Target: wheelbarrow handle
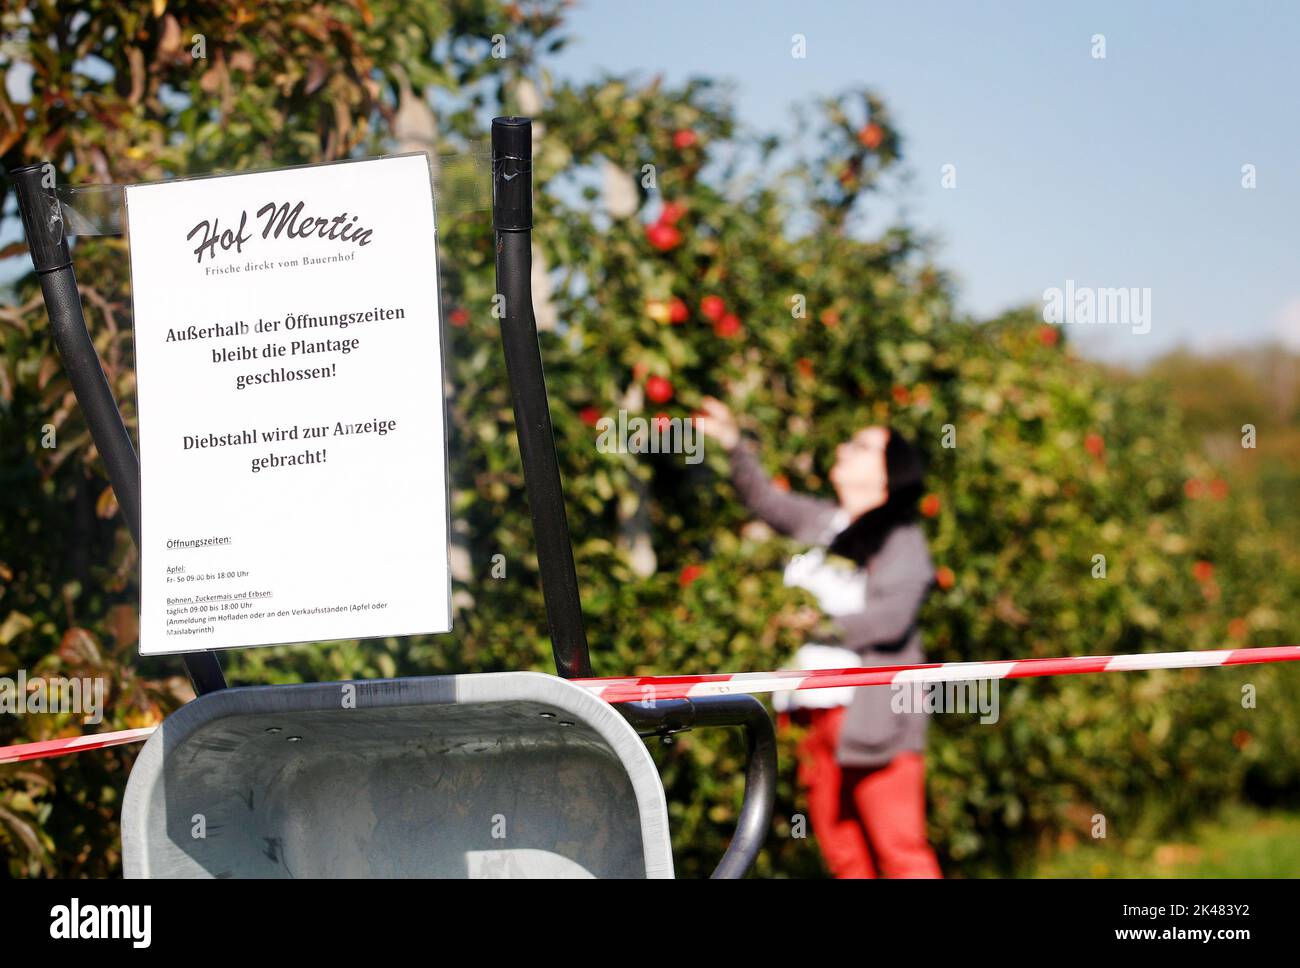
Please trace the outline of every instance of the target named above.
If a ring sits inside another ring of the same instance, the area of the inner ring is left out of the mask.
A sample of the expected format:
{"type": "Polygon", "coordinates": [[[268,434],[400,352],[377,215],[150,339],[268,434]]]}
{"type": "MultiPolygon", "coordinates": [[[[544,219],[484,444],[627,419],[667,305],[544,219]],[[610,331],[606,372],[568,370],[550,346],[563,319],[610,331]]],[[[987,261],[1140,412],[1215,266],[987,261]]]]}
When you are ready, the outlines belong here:
{"type": "MultiPolygon", "coordinates": [[[[531,293],[532,165],[532,126],[528,118],[502,117],[492,121],[493,221],[495,231],[497,288],[506,308],[501,318],[501,333],[557,675],[565,678],[586,677],[592,673],[551,421],[531,293]]],[[[694,726],[743,726],[747,737],[746,789],[736,830],[713,878],[741,878],[752,864],[769,830],[774,806],[777,760],[774,728],[765,707],[751,695],[735,695],[652,703],[619,704],[618,708],[640,733],[664,735],[694,726]]]]}
{"type": "Polygon", "coordinates": [[[642,736],[666,736],[696,727],[742,726],[746,734],[746,785],[740,814],[731,842],[711,877],[715,879],[738,879],[743,877],[752,865],[770,830],[774,807],[778,764],[775,732],[771,718],[763,704],[751,694],[642,702],[622,703],[615,706],[642,736]]]}
{"type": "Polygon", "coordinates": [[[557,674],[564,678],[591,677],[592,672],[554,438],[531,292],[532,164],[532,126],[528,118],[500,117],[492,121],[493,219],[495,233],[497,293],[503,300],[500,330],[542,587],[557,674]]]}
{"type": "MultiPolygon", "coordinates": [[[[96,448],[104,461],[113,493],[138,548],[141,534],[141,489],[139,460],[86,326],[60,204],[55,191],[52,164],[46,163],[17,168],[7,173],[16,190],[18,207],[35,270],[38,276],[55,343],[96,448]]],[[[226,687],[219,660],[212,652],[182,653],[182,658],[196,693],[202,695],[226,687]]]]}

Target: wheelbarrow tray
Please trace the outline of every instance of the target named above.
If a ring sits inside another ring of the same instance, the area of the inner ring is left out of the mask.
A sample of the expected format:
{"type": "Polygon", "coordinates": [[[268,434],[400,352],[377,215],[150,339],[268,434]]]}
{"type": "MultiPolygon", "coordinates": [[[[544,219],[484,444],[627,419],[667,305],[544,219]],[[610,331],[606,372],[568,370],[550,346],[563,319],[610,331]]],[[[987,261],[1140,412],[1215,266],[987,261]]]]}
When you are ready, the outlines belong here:
{"type": "Polygon", "coordinates": [[[122,813],[123,862],[127,877],[233,878],[348,877],[672,877],[673,871],[664,791],[653,761],[636,731],[610,705],[563,679],[531,671],[225,689],[202,696],[169,716],[141,751],[129,778],[122,813]]]}

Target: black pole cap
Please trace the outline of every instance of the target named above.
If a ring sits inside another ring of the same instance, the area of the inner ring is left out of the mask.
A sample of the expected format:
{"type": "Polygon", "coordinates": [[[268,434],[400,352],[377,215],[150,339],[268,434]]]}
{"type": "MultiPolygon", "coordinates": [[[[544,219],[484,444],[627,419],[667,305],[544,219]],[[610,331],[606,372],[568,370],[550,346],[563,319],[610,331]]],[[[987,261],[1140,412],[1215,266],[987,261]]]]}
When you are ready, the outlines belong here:
{"type": "Polygon", "coordinates": [[[71,256],[66,237],[62,209],[55,191],[55,167],[48,162],[10,170],[7,175],[15,187],[20,215],[34,266],[39,274],[71,266],[71,256]]]}
{"type": "Polygon", "coordinates": [[[519,117],[497,117],[492,122],[493,223],[496,231],[526,231],[532,228],[531,161],[532,157],[532,119],[519,117]]]}

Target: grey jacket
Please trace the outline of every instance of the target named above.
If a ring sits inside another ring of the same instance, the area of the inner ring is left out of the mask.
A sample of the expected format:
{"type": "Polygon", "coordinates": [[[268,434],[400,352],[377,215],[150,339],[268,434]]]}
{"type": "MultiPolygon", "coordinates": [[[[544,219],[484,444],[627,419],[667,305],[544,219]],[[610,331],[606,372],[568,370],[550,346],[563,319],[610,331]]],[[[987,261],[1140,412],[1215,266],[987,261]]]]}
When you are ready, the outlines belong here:
{"type": "MultiPolygon", "coordinates": [[[[917,612],[932,584],[934,571],[922,530],[915,524],[895,528],[879,551],[865,564],[868,579],[861,611],[834,618],[841,646],[859,653],[863,667],[924,662],[917,612]]],[[[845,717],[836,754],[842,766],[876,767],[886,765],[901,751],[924,751],[927,720],[925,712],[896,712],[891,686],[860,687],[845,717]]],[[[770,526],[800,542],[825,547],[835,537],[838,506],[832,501],[784,492],[771,484],[749,444],[742,443],[731,452],[732,479],[744,504],[770,526]]]]}

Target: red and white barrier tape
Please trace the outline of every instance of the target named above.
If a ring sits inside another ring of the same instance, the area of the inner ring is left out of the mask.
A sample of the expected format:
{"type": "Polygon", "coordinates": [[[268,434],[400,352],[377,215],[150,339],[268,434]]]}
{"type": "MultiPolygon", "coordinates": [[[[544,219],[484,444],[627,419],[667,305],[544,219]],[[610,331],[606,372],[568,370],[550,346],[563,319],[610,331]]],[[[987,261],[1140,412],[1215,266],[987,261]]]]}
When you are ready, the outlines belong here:
{"type": "Polygon", "coordinates": [[[4,764],[45,758],[83,751],[97,749],[145,740],[157,728],[152,726],[121,731],[42,741],[0,748],[0,765],[4,764]]]}
{"type": "Polygon", "coordinates": [[[1025,678],[1092,673],[1239,665],[1300,661],[1300,646],[1291,645],[1248,649],[968,662],[937,663],[820,670],[790,670],[758,673],[577,679],[573,681],[610,703],[825,688],[1009,678],[1025,678]]]}
{"type": "MultiPolygon", "coordinates": [[[[611,703],[828,688],[974,680],[1028,678],[1108,672],[1211,667],[1300,661],[1300,645],[1246,649],[991,661],[936,663],[820,670],[790,670],[753,673],[665,676],[591,678],[571,680],[597,697],[611,703]]],[[[32,760],[146,740],[156,727],[44,741],[0,748],[0,764],[32,760]]]]}

